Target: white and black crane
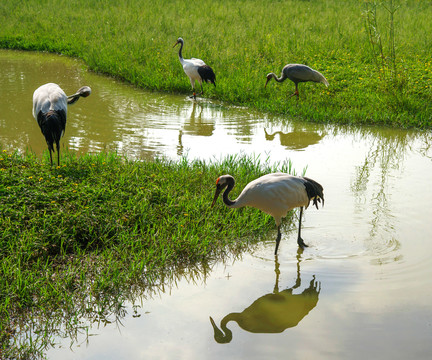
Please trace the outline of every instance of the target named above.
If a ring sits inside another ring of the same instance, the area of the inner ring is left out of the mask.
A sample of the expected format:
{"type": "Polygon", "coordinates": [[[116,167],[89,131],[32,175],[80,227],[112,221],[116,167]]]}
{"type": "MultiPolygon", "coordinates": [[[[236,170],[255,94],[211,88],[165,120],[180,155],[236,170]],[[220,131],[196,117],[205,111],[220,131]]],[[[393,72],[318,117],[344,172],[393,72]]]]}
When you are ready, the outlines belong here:
{"type": "Polygon", "coordinates": [[[210,66],[206,65],[204,61],[200,59],[193,58],[189,59],[184,59],[182,55],[182,51],[184,44],[184,40],[180,37],[179,37],[173,47],[180,43],[179,55],[179,59],[184,71],[189,78],[193,91],[192,97],[196,100],[195,84],[197,80],[201,87],[201,91],[200,95],[204,94],[202,83],[205,82],[212,83],[216,88],[216,78],[215,74],[213,70],[210,66]]]}
{"type": "Polygon", "coordinates": [[[286,216],[289,211],[300,206],[300,211],[297,243],[302,248],[307,247],[301,236],[301,220],[303,211],[303,207],[307,208],[311,200],[317,209],[320,202],[324,205],[323,187],[318,183],[310,178],[295,176],[284,173],[270,173],[254,180],[247,184],[236,200],[230,200],[228,196],[230,192],[234,187],[235,181],[231,175],[224,175],[219,177],[216,182],[216,192],[211,207],[213,207],[220,193],[225,189],[223,193],[223,202],[230,208],[239,208],[245,206],[249,206],[257,208],[266,213],[274,217],[278,231],[276,242],[275,254],[276,256],[281,238],[281,232],[280,230],[282,218],[286,216]]]}
{"type": "Polygon", "coordinates": [[[266,78],[267,78],[265,86],[266,87],[269,81],[273,78],[278,82],[282,82],[288,79],[295,83],[295,92],[290,96],[297,96],[299,99],[298,83],[303,82],[312,82],[323,83],[327,88],[329,84],[326,78],[319,72],[313,69],[306,65],[300,64],[288,64],[282,69],[282,73],[280,77],[277,77],[276,74],[272,73],[267,74],[266,78]]]}
{"type": "Polygon", "coordinates": [[[50,157],[51,165],[53,164],[52,159],[52,153],[54,150],[54,144],[56,144],[58,165],[60,165],[60,149],[59,145],[60,139],[63,135],[65,130],[67,114],[67,105],[73,104],[81,97],[88,97],[91,93],[91,89],[87,86],[82,87],[73,95],[67,96],[60,86],[54,83],[48,83],[41,86],[34,91],[33,98],[33,108],[32,112],[44,136],[48,146],[50,157]]]}

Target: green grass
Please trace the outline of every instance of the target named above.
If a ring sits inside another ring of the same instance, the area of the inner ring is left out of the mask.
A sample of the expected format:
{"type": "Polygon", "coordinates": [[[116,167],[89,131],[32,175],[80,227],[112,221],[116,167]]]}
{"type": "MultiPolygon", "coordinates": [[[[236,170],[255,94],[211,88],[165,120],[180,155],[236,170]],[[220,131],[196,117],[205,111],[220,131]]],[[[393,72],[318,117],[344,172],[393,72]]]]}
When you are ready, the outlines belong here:
{"type": "MultiPolygon", "coordinates": [[[[432,34],[432,2],[416,0],[393,1],[399,8],[394,14],[394,76],[391,82],[384,79],[371,50],[366,26],[364,1],[301,1],[297,0],[277,1],[157,1],[10,0],[0,2],[0,47],[54,52],[82,58],[90,69],[116,77],[143,88],[166,92],[190,94],[190,85],[172,46],[179,35],[185,39],[184,57],[200,57],[215,69],[218,87],[205,86],[206,97],[308,120],[349,124],[376,124],[403,127],[432,128],[431,102],[432,44],[424,34],[432,34]],[[279,73],[286,63],[304,63],[322,72],[330,82],[330,87],[309,83],[300,85],[300,102],[286,96],[294,90],[294,84],[272,82],[264,90],[265,76],[270,71],[279,73]]],[[[63,333],[73,339],[79,331],[86,331],[79,320],[108,321],[112,317],[121,317],[124,300],[164,285],[170,277],[195,271],[205,274],[213,262],[243,250],[263,234],[274,229],[274,219],[254,209],[229,210],[219,201],[216,209],[210,210],[215,180],[221,173],[230,173],[238,179],[233,198],[249,180],[276,169],[257,159],[232,157],[215,163],[157,160],[153,162],[130,161],[113,154],[88,155],[78,158],[66,153],[61,168],[49,167],[47,157],[42,162],[31,154],[22,155],[1,151],[0,156],[0,358],[30,358],[42,355],[54,335],[63,333]]],[[[385,28],[389,24],[386,11],[379,7],[376,19],[383,37],[382,54],[391,54],[385,28]]],[[[290,170],[288,165],[280,165],[279,170],[290,170]]]]}
{"type": "Polygon", "coordinates": [[[337,122],[347,124],[380,124],[399,127],[432,128],[431,63],[432,44],[424,34],[432,34],[432,3],[418,0],[393,1],[396,10],[392,24],[394,37],[390,38],[387,29],[389,25],[388,11],[378,5],[376,19],[382,39],[383,54],[394,54],[396,76],[391,81],[383,81],[383,73],[376,65],[376,59],[370,47],[365,14],[367,1],[354,0],[344,1],[261,1],[255,0],[233,1],[128,1],[120,0],[88,1],[78,0],[34,1],[8,0],[0,4],[0,47],[56,52],[82,58],[90,69],[117,77],[140,87],[158,91],[190,93],[190,84],[178,61],[177,49],[171,48],[179,35],[185,39],[184,57],[200,57],[215,69],[218,87],[205,86],[206,96],[232,103],[245,105],[298,118],[320,122],[337,122]],[[285,63],[304,63],[322,72],[331,83],[328,89],[321,84],[300,84],[301,101],[286,97],[294,88],[292,83],[277,84],[273,82],[264,90],[265,76],[270,70],[279,74],[285,63]]]}
{"type": "Polygon", "coordinates": [[[29,355],[49,344],[52,336],[63,328],[72,339],[79,326],[81,317],[89,319],[113,316],[124,301],[164,283],[168,277],[202,268],[204,274],[213,262],[221,260],[228,254],[243,251],[263,234],[275,230],[273,218],[255,209],[228,210],[220,199],[214,209],[210,208],[215,188],[215,178],[224,173],[232,173],[239,181],[233,192],[234,198],[246,183],[259,175],[278,169],[288,172],[291,164],[269,166],[266,161],[245,157],[230,157],[214,163],[159,160],[153,162],[129,161],[113,154],[86,155],[78,158],[67,152],[60,167],[50,167],[46,151],[43,161],[30,154],[22,155],[0,151],[0,343],[5,356],[10,349],[29,355]]]}

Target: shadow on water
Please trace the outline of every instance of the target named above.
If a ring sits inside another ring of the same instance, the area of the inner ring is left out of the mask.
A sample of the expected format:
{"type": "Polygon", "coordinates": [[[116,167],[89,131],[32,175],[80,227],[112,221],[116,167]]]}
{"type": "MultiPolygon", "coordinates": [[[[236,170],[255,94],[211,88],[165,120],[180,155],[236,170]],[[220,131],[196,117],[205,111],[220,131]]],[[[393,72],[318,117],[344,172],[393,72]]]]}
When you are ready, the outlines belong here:
{"type": "Polygon", "coordinates": [[[222,344],[231,342],[233,337],[232,332],[227,326],[228,322],[235,321],[244,330],[253,333],[280,333],[289,328],[295,327],[312,309],[316,307],[321,289],[320,283],[316,281],[314,275],[308,286],[299,294],[294,294],[293,291],[299,288],[301,284],[300,263],[303,250],[299,249],[297,255],[297,275],[295,283],[292,287],[279,291],[279,286],[280,266],[277,256],[275,256],[275,283],[273,292],[262,296],[256,300],[248,307],[239,313],[235,312],[227,314],[221,321],[219,329],[211,316],[210,321],[214,331],[214,337],[215,341],[222,344]]]}

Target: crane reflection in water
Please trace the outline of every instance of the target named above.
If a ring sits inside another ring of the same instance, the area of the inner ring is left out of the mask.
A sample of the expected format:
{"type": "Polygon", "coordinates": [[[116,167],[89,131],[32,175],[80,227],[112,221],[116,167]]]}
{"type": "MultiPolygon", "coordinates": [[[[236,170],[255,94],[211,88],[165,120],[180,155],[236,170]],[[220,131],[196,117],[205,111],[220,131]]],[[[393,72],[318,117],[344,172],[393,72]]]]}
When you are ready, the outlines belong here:
{"type": "Polygon", "coordinates": [[[281,131],[277,131],[272,133],[268,133],[264,127],[265,139],[268,141],[273,141],[278,134],[279,136],[280,143],[286,150],[305,150],[308,146],[318,144],[326,134],[314,131],[309,131],[302,129],[298,129],[295,127],[291,132],[285,133],[281,131]]]}
{"type": "Polygon", "coordinates": [[[254,333],[281,333],[288,328],[294,327],[317,305],[321,289],[321,285],[313,275],[308,287],[298,294],[294,294],[293,291],[301,286],[300,266],[302,249],[299,249],[297,256],[297,275],[295,285],[279,292],[279,287],[280,265],[275,255],[275,271],[276,277],[274,289],[272,293],[265,294],[256,300],[248,307],[241,312],[236,312],[230,313],[221,320],[220,330],[211,316],[210,321],[214,331],[214,337],[215,341],[222,344],[231,342],[233,336],[232,331],[227,327],[228,321],[235,321],[244,330],[254,333]]]}

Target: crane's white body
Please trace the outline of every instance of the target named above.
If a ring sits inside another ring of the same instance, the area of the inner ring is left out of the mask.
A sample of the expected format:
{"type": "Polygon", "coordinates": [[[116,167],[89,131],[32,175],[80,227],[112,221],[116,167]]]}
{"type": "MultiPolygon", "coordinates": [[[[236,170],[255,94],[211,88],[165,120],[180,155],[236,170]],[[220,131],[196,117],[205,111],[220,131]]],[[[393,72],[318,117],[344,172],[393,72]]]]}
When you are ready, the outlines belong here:
{"type": "Polygon", "coordinates": [[[318,183],[310,178],[293,176],[285,173],[278,172],[265,175],[258,178],[247,184],[236,200],[230,200],[228,195],[235,185],[235,179],[230,175],[223,175],[218,178],[216,182],[216,192],[211,206],[213,207],[220,193],[224,190],[223,195],[223,201],[225,205],[231,208],[239,208],[245,206],[249,206],[254,207],[274,217],[278,231],[276,241],[275,256],[281,239],[281,234],[280,230],[282,218],[286,216],[289,211],[297,207],[300,208],[299,222],[297,243],[302,248],[307,247],[301,236],[301,221],[303,209],[309,206],[311,200],[317,209],[320,202],[324,205],[323,187],[318,183]]]}
{"type": "Polygon", "coordinates": [[[228,207],[237,208],[245,206],[249,206],[257,208],[266,213],[274,217],[277,227],[281,224],[282,218],[286,216],[289,211],[297,207],[307,207],[310,201],[305,190],[304,179],[284,173],[271,173],[258,178],[247,184],[236,200],[233,200],[234,204],[228,207]]]}
{"type": "Polygon", "coordinates": [[[183,67],[185,74],[189,77],[191,85],[194,90],[195,86],[195,82],[198,81],[201,86],[202,84],[202,79],[198,72],[198,68],[206,65],[204,61],[200,59],[193,58],[189,59],[183,59],[182,57],[178,57],[183,67]]]}
{"type": "Polygon", "coordinates": [[[40,111],[45,114],[51,111],[56,111],[63,110],[67,115],[67,97],[63,90],[56,84],[52,83],[48,83],[41,86],[34,91],[33,98],[33,108],[32,113],[36,120],[40,111]]]}

